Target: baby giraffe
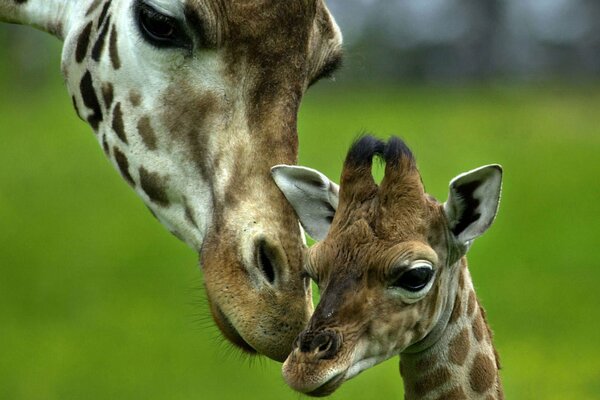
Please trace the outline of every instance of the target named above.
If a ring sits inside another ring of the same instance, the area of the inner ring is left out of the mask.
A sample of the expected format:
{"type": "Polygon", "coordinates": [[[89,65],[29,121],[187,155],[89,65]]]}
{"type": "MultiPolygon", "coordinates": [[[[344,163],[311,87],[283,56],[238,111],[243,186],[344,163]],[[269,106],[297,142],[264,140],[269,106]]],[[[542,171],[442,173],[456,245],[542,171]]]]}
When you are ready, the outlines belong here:
{"type": "Polygon", "coordinates": [[[450,184],[449,198],[443,205],[426,193],[412,153],[401,140],[394,138],[385,143],[368,135],[354,143],[347,156],[342,173],[340,188],[319,172],[304,167],[278,166],[273,168],[274,179],[296,211],[307,232],[318,241],[308,252],[304,269],[320,287],[321,300],[307,327],[299,336],[283,367],[284,378],[293,389],[312,396],[328,396],[344,382],[366,369],[400,353],[400,372],[404,380],[406,399],[503,399],[503,391],[498,372],[499,364],[485,316],[475,294],[465,255],[472,242],[490,227],[497,212],[501,190],[502,170],[499,165],[485,166],[458,176],[450,184]],[[377,156],[385,161],[385,176],[379,186],[372,177],[372,159],[377,156]]]}

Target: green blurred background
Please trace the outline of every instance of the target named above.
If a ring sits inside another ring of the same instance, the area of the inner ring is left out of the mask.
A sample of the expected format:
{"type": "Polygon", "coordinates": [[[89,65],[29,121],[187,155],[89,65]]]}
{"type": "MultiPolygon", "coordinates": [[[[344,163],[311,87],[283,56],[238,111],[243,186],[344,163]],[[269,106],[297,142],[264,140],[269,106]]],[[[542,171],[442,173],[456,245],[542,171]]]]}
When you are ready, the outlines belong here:
{"type": "MultiPolygon", "coordinates": [[[[88,126],[76,118],[59,72],[59,43],[38,32],[22,39],[38,45],[36,52],[0,52],[0,399],[299,399],[281,380],[279,364],[265,359],[244,357],[220,339],[206,308],[197,256],[160,226],[108,163],[88,126]],[[34,58],[48,59],[49,71],[41,71],[25,61],[34,58]],[[24,60],[15,67],[15,54],[24,60]]],[[[503,366],[502,375],[508,399],[600,399],[600,263],[595,248],[600,237],[600,82],[592,79],[514,82],[495,79],[461,82],[356,82],[342,76],[337,83],[323,82],[308,92],[300,112],[300,161],[337,179],[348,144],[361,131],[370,131],[385,139],[393,133],[402,136],[415,151],[428,192],[444,200],[448,181],[459,173],[487,163],[501,163],[506,170],[501,211],[493,228],[473,245],[469,258],[477,293],[488,312],[503,366]]],[[[333,395],[332,399],[362,399],[403,398],[397,357],[358,376],[333,395]]]]}

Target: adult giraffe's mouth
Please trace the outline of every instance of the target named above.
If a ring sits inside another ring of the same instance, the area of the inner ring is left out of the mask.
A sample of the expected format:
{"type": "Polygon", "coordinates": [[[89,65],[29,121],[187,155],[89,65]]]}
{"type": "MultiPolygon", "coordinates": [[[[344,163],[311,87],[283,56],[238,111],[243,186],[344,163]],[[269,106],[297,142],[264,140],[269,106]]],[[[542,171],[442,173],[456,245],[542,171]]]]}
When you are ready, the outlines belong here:
{"type": "Polygon", "coordinates": [[[246,341],[243,338],[238,331],[218,306],[211,304],[211,311],[213,315],[213,318],[216,323],[218,328],[229,341],[244,352],[248,354],[255,355],[259,353],[246,341]]]}

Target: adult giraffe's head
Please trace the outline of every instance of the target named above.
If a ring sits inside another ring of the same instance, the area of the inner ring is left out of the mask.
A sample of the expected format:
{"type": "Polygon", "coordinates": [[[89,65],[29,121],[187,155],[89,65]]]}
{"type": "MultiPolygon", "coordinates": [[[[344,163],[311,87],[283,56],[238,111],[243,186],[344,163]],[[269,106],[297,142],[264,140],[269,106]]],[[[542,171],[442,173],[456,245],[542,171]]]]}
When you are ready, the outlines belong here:
{"type": "Polygon", "coordinates": [[[107,156],[163,225],[200,253],[207,293],[216,324],[230,341],[249,352],[259,352],[277,360],[285,360],[293,340],[308,319],[312,308],[310,289],[301,272],[302,236],[294,212],[270,178],[271,165],[297,162],[297,113],[304,91],[313,82],[335,69],[340,60],[341,34],[322,0],[0,0],[0,20],[30,24],[54,34],[65,41],[61,66],[78,115],[90,124],[107,156]]]}

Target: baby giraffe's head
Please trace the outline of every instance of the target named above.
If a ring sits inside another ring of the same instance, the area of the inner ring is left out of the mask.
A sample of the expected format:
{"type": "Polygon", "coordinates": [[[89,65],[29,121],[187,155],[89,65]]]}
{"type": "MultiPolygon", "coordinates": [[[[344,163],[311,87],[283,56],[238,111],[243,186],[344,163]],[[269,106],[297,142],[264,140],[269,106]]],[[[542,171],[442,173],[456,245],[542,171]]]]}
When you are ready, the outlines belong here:
{"type": "Polygon", "coordinates": [[[448,320],[457,286],[460,261],[474,239],[481,235],[492,223],[497,211],[501,189],[502,171],[499,165],[489,165],[458,176],[451,182],[448,200],[443,204],[426,194],[411,151],[401,140],[392,137],[387,144],[366,135],[356,142],[349,151],[343,169],[340,188],[319,172],[304,167],[278,166],[273,168],[273,175],[278,185],[295,209],[307,232],[319,242],[310,249],[305,262],[305,270],[320,286],[321,300],[307,327],[298,337],[292,351],[283,367],[284,378],[293,389],[314,396],[329,395],[344,382],[362,371],[395,355],[427,347],[439,338],[448,320]],[[376,155],[386,162],[385,175],[379,186],[372,177],[372,160],[376,155]]]}

